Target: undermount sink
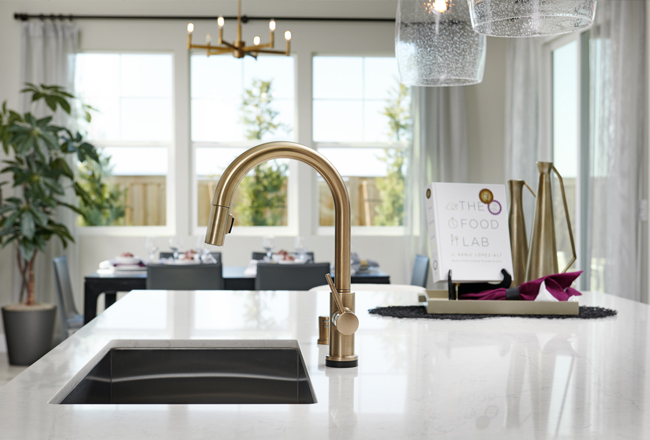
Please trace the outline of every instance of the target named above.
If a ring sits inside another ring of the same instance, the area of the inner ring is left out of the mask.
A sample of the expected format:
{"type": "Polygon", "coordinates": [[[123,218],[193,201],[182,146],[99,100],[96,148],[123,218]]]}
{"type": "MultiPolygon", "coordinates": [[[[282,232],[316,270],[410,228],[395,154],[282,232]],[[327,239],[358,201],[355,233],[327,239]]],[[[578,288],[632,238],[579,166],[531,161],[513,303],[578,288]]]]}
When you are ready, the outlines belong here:
{"type": "Polygon", "coordinates": [[[251,347],[250,340],[240,346],[232,346],[233,341],[210,341],[215,343],[230,342],[230,346],[192,347],[111,347],[107,352],[59,403],[64,404],[307,404],[316,402],[314,394],[297,341],[263,341],[274,343],[251,347]]]}

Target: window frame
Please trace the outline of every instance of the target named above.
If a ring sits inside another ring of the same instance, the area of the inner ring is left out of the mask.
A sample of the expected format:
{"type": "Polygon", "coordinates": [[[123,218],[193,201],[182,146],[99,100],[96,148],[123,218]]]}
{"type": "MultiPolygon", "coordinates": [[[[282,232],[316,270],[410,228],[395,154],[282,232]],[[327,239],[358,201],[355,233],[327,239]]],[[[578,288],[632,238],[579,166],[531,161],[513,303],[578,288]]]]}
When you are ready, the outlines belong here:
{"type": "MultiPolygon", "coordinates": [[[[192,141],[192,133],[191,104],[192,100],[191,91],[191,58],[195,52],[188,54],[190,71],[189,75],[188,92],[190,107],[188,118],[190,155],[190,192],[191,196],[190,205],[191,214],[190,221],[192,235],[206,235],[208,226],[199,226],[198,211],[198,176],[196,172],[196,148],[251,148],[265,142],[258,140],[230,141],[222,142],[192,141]]],[[[237,218],[229,236],[252,236],[256,237],[267,236],[298,236],[298,206],[299,202],[298,179],[298,167],[296,161],[290,160],[289,165],[289,173],[287,181],[287,226],[245,226],[237,225],[237,218]]],[[[298,87],[299,77],[298,58],[297,54],[290,54],[293,59],[294,81],[294,116],[291,142],[298,142],[300,128],[299,123],[299,104],[298,87]]]]}
{"type": "Polygon", "coordinates": [[[150,236],[161,236],[174,235],[176,228],[176,223],[174,215],[175,207],[174,189],[176,185],[176,171],[173,165],[177,147],[176,134],[179,115],[176,109],[176,55],[173,50],[156,50],[110,49],[112,50],[87,48],[78,51],[75,55],[88,54],[167,55],[171,56],[171,72],[172,78],[171,82],[172,130],[170,142],[156,141],[149,142],[143,141],[107,141],[86,139],[92,144],[99,148],[108,147],[130,147],[134,146],[145,147],[167,147],[168,167],[166,178],[166,224],[158,226],[76,226],[76,230],[80,236],[106,236],[110,237],[121,236],[133,237],[150,236]]]}
{"type": "MultiPolygon", "coordinates": [[[[313,74],[314,58],[319,57],[382,58],[394,58],[396,54],[385,52],[313,52],[310,59],[311,73],[311,86],[310,103],[311,113],[310,117],[311,135],[311,144],[316,151],[322,148],[354,148],[395,149],[397,148],[407,150],[411,147],[411,143],[406,141],[400,142],[320,142],[314,141],[313,132],[313,122],[314,104],[315,100],[313,90],[314,72],[313,74]]],[[[405,234],[406,230],[404,225],[400,226],[352,226],[352,234],[356,236],[400,236],[405,234]]],[[[315,201],[315,207],[312,211],[312,226],[317,236],[333,236],[335,232],[334,226],[321,226],[320,224],[318,176],[314,173],[312,198],[313,197],[315,201]]],[[[406,199],[406,189],[404,196],[406,199]]]]}
{"type": "Polygon", "coordinates": [[[584,271],[586,275],[578,279],[579,288],[584,289],[588,288],[590,268],[586,263],[588,236],[588,210],[589,170],[590,154],[589,150],[590,138],[590,45],[590,30],[572,33],[547,38],[542,46],[542,92],[540,101],[542,117],[541,129],[544,134],[539,154],[540,160],[554,160],[553,132],[553,51],[575,41],[577,45],[577,106],[578,112],[577,119],[580,125],[577,134],[577,141],[578,149],[576,185],[576,212],[574,237],[577,257],[575,269],[584,271]]]}

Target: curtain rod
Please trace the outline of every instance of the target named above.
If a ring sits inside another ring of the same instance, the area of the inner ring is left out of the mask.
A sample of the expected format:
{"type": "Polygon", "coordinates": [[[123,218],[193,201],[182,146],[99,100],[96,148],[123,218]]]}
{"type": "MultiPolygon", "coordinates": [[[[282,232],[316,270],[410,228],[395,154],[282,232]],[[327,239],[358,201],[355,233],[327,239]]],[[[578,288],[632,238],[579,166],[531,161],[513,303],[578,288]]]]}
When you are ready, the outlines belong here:
{"type": "MultiPolygon", "coordinates": [[[[217,20],[220,16],[181,16],[163,15],[159,16],[117,15],[85,15],[63,14],[38,14],[14,13],[14,20],[27,21],[31,19],[37,19],[44,20],[48,19],[55,20],[93,20],[97,19],[108,20],[182,20],[186,21],[197,20],[217,20]]],[[[344,17],[340,18],[334,17],[271,17],[249,16],[244,15],[241,22],[246,23],[250,21],[268,21],[272,19],[279,21],[303,21],[340,22],[387,22],[395,23],[395,18],[352,18],[344,17]]],[[[237,16],[223,16],[227,20],[236,20],[237,16]]]]}

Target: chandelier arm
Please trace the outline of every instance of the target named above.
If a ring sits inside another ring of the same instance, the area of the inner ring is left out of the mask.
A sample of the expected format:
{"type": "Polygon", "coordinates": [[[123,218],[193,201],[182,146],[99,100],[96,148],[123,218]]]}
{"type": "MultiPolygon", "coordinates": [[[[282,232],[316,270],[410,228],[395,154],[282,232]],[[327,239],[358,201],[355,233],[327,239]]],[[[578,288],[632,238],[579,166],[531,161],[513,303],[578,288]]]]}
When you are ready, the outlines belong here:
{"type": "Polygon", "coordinates": [[[229,48],[225,48],[223,49],[215,50],[211,50],[208,52],[208,56],[211,55],[218,55],[222,54],[231,53],[233,52],[233,50],[229,48]]]}
{"type": "Polygon", "coordinates": [[[272,47],[269,42],[265,44],[251,46],[247,46],[242,49],[243,51],[247,51],[258,52],[259,50],[257,49],[260,49],[272,47]]]}
{"type": "Polygon", "coordinates": [[[255,50],[255,52],[262,53],[280,54],[289,55],[287,52],[288,51],[272,50],[263,49],[261,50],[255,50]]]}
{"type": "Polygon", "coordinates": [[[236,48],[232,43],[230,43],[224,40],[222,41],[222,45],[224,45],[232,49],[233,50],[237,50],[237,46],[236,48]]]}
{"type": "Polygon", "coordinates": [[[220,50],[226,52],[233,52],[234,49],[230,47],[223,47],[212,45],[191,45],[190,49],[197,49],[220,50]]]}
{"type": "Polygon", "coordinates": [[[250,56],[257,60],[257,53],[251,52],[245,52],[244,55],[246,56],[250,56]]]}

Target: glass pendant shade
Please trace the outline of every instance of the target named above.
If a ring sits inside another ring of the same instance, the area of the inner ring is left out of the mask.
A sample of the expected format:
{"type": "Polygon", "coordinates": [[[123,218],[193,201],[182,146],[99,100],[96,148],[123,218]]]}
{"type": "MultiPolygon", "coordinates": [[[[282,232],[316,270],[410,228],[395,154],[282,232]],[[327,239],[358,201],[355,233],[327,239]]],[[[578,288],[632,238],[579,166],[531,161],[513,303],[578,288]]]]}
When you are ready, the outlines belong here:
{"type": "Polygon", "coordinates": [[[484,35],[504,37],[528,37],[554,35],[581,30],[591,26],[595,17],[596,0],[468,0],[470,8],[472,23],[475,31],[484,35]]]}
{"type": "Polygon", "coordinates": [[[475,32],[472,28],[467,0],[399,0],[396,21],[396,52],[401,82],[409,86],[460,86],[480,83],[483,77],[486,52],[486,37],[475,32]]]}

